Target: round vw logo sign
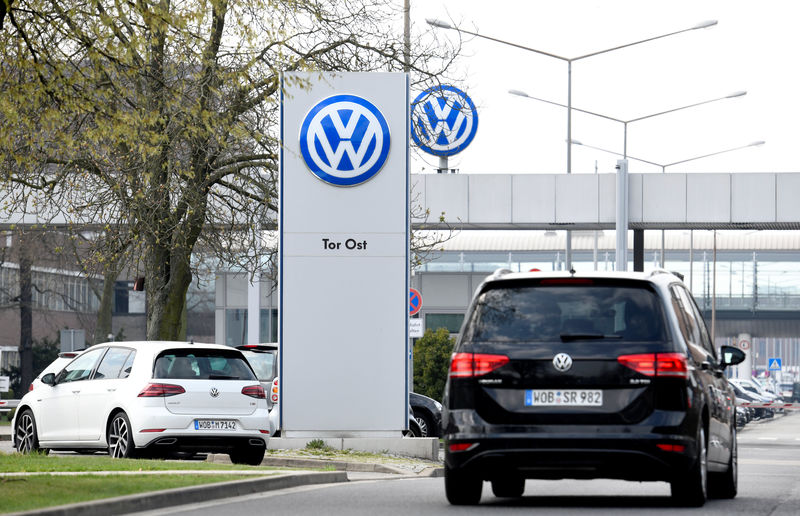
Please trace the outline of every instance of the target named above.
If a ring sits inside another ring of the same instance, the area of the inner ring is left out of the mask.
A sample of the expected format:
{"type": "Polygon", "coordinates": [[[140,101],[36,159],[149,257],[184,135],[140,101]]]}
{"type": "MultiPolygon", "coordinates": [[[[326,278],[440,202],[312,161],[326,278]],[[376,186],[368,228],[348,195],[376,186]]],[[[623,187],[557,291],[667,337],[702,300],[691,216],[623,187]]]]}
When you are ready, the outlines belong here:
{"type": "Polygon", "coordinates": [[[216,387],[212,387],[209,392],[211,397],[214,398],[218,397],[219,396],[219,392],[217,388],[216,387]]]}
{"type": "Polygon", "coordinates": [[[300,150],[306,164],[312,173],[320,179],[330,184],[338,186],[353,186],[363,183],[377,174],[386,162],[390,146],[390,137],[388,125],[382,113],[369,101],[354,95],[335,95],[316,104],[305,117],[300,130],[300,150]]]}
{"type": "Polygon", "coordinates": [[[417,145],[426,152],[438,156],[449,156],[459,153],[470,144],[476,133],[478,124],[478,118],[475,106],[471,99],[462,91],[452,86],[443,85],[430,88],[421,93],[412,104],[412,137],[417,145]]]}
{"type": "Polygon", "coordinates": [[[554,367],[559,371],[564,372],[568,371],[572,366],[573,362],[571,357],[565,353],[559,353],[554,357],[553,362],[554,367]]]}

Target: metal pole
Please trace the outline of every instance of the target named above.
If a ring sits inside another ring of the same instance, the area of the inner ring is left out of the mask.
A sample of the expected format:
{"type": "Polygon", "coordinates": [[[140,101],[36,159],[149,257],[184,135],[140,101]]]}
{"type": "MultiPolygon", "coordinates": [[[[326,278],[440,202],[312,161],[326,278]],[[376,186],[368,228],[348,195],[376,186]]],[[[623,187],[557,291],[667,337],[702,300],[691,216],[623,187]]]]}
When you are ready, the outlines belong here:
{"type": "Polygon", "coordinates": [[[617,161],[617,179],[616,184],[617,188],[616,211],[616,271],[627,271],[627,238],[628,216],[628,204],[627,185],[628,181],[627,170],[628,163],[626,159],[617,161]]]}
{"type": "MultiPolygon", "coordinates": [[[[571,131],[572,93],[571,95],[572,72],[572,60],[567,60],[568,68],[568,76],[567,115],[567,174],[571,174],[571,150],[572,146],[571,131]]],[[[572,234],[570,230],[566,230],[565,260],[565,270],[572,270],[572,234]]]]}

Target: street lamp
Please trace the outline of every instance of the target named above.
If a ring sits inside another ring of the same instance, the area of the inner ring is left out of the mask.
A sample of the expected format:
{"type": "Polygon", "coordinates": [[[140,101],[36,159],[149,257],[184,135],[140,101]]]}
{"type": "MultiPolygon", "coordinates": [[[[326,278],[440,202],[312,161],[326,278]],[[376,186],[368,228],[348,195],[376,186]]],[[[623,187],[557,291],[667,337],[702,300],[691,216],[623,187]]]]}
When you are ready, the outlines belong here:
{"type": "MultiPolygon", "coordinates": [[[[664,164],[659,163],[631,156],[627,156],[627,158],[662,168],[662,173],[666,173],[666,168],[672,166],[689,162],[722,154],[747,148],[763,145],[766,141],[760,140],[748,144],[688,158],[664,164]]],[[[603,152],[619,156],[624,155],[614,151],[582,143],[582,142],[572,139],[571,144],[578,145],[603,152]]],[[[662,240],[660,264],[663,269],[664,261],[665,248],[664,233],[662,229],[662,240]]],[[[692,275],[691,244],[690,247],[690,275],[689,279],[690,291],[692,284],[692,275]]]]}
{"type": "MultiPolygon", "coordinates": [[[[724,96],[666,110],[626,120],[578,108],[574,108],[555,102],[532,96],[523,91],[511,89],[510,94],[566,108],[623,124],[624,128],[623,150],[622,159],[627,160],[627,144],[628,124],[639,121],[723,100],[741,97],[748,93],[744,91],[738,91],[724,96]]],[[[628,217],[626,172],[621,170],[617,175],[618,203],[623,203],[617,206],[617,243],[616,256],[617,270],[627,270],[627,233],[628,217]],[[621,226],[624,230],[618,231],[621,226]]],[[[638,240],[634,231],[634,270],[636,270],[636,258],[642,250],[643,244],[643,233],[638,234],[642,237],[638,240]]]]}
{"type": "MultiPolygon", "coordinates": [[[[613,51],[691,31],[711,27],[719,23],[715,20],[704,21],[691,27],[641,40],[570,58],[551,53],[481,34],[456,27],[447,22],[436,19],[426,19],[427,23],[433,27],[452,30],[539,54],[566,62],[568,66],[567,97],[567,173],[571,174],[571,143],[572,85],[572,63],[581,60],[613,51]]],[[[566,238],[565,262],[567,270],[571,269],[571,232],[567,229],[566,238]]]]}

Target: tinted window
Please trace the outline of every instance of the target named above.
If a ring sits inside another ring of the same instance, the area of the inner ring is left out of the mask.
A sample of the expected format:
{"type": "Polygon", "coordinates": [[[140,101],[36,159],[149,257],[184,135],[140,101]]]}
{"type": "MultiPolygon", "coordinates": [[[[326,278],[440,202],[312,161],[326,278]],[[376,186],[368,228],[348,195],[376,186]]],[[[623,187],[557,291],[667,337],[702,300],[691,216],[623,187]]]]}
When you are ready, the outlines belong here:
{"type": "Polygon", "coordinates": [[[487,341],[507,341],[557,340],[567,335],[597,335],[614,336],[614,343],[621,340],[642,341],[664,340],[663,312],[657,294],[644,286],[592,281],[585,284],[564,284],[543,282],[501,284],[481,294],[470,317],[466,338],[470,340],[487,341]]]}
{"type": "Polygon", "coordinates": [[[163,351],[156,359],[154,367],[154,378],[175,379],[219,379],[252,380],[257,379],[241,353],[234,350],[200,349],[179,349],[163,351]]]}
{"type": "Polygon", "coordinates": [[[94,350],[88,351],[83,354],[74,360],[61,371],[56,379],[57,383],[70,382],[84,380],[90,376],[96,362],[108,348],[101,348],[94,350]]]}
{"type": "Polygon", "coordinates": [[[254,370],[259,380],[264,381],[270,381],[274,376],[273,372],[275,365],[275,354],[266,352],[244,352],[249,363],[254,370]]]}
{"type": "Polygon", "coordinates": [[[125,348],[110,348],[100,363],[95,374],[95,379],[100,379],[104,378],[111,379],[115,379],[119,377],[122,370],[123,366],[127,361],[128,357],[132,354],[132,350],[125,348]]]}

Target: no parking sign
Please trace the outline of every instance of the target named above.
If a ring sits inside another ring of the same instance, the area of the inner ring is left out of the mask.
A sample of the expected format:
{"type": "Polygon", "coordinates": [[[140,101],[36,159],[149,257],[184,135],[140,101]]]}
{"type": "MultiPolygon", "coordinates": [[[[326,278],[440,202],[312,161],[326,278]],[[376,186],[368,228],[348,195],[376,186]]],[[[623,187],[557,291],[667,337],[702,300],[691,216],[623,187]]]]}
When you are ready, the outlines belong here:
{"type": "Polygon", "coordinates": [[[419,312],[422,307],[422,297],[420,292],[413,288],[409,288],[409,315],[411,316],[415,315],[419,312]]]}

